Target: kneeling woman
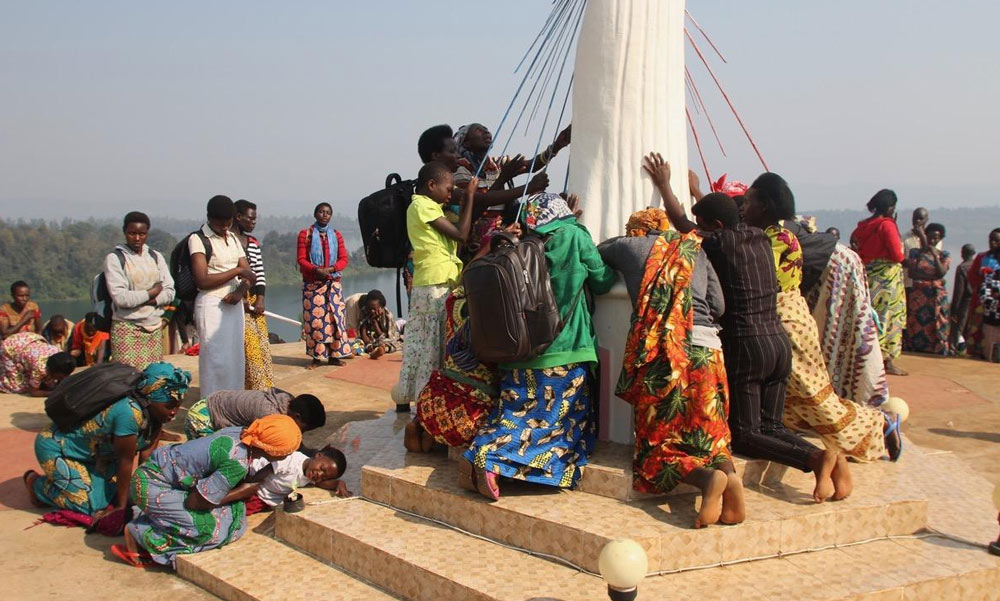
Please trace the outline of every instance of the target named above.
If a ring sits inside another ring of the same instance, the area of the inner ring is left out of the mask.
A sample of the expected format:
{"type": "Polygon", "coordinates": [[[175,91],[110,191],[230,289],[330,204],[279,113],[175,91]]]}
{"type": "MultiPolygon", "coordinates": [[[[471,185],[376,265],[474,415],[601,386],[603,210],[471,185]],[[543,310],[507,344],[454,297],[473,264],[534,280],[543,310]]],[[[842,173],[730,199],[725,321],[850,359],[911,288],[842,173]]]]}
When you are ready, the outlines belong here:
{"type": "Polygon", "coordinates": [[[127,507],[129,484],[137,454],[141,463],[153,449],[162,431],[162,425],[173,419],[187,390],[192,375],[167,363],[152,363],[143,371],[134,396],[122,398],[70,432],[62,432],[53,425],[39,433],[35,442],[35,455],[45,475],[30,471],[24,477],[32,502],[37,505],[67,509],[93,516],[96,520],[127,507]]]}
{"type": "Polygon", "coordinates": [[[901,451],[902,440],[898,431],[899,417],[840,397],[834,390],[820,347],[817,326],[800,291],[802,276],[803,257],[798,238],[779,223],[779,215],[794,213],[794,197],[786,182],[776,174],[764,173],[748,189],[744,206],[744,220],[750,225],[763,229],[771,241],[778,283],[777,311],[792,348],[792,367],[786,392],[783,420],[787,427],[801,431],[813,431],[821,437],[825,446],[861,462],[875,461],[887,454],[895,462],[901,451]]]}
{"type": "Polygon", "coordinates": [[[545,251],[553,293],[565,326],[543,355],[522,363],[501,365],[500,400],[464,455],[465,459],[461,464],[460,483],[494,500],[499,498],[498,476],[561,487],[573,487],[593,447],[596,432],[592,412],[590,377],[597,363],[596,338],[584,288],[600,295],[610,290],[616,278],[615,272],[603,262],[587,230],[579,223],[566,201],[554,194],[540,194],[525,205],[527,229],[548,237],[545,251]]]}
{"type": "Polygon", "coordinates": [[[724,313],[725,304],[718,278],[701,246],[701,238],[695,231],[684,234],[669,230],[669,221],[663,209],[650,209],[633,214],[626,227],[627,236],[608,240],[598,248],[606,262],[623,273],[634,307],[617,393],[634,407],[636,444],[633,463],[633,489],[648,493],[669,493],[680,481],[696,486],[702,490],[702,505],[694,523],[697,529],[717,522],[736,524],[745,518],[742,481],[734,470],[730,449],[731,437],[728,425],[729,397],[723,353],[715,320],[724,313]]]}
{"type": "Polygon", "coordinates": [[[260,456],[276,462],[299,448],[302,435],[294,420],[286,415],[271,415],[254,421],[247,429],[226,428],[212,435],[183,444],[159,448],[133,475],[131,485],[134,517],[125,529],[125,545],[112,546],[112,552],[128,563],[140,567],[154,564],[173,565],[176,555],[193,553],[220,547],[241,537],[246,529],[245,499],[255,493],[254,487],[237,487],[247,475],[251,462],[260,456]]]}

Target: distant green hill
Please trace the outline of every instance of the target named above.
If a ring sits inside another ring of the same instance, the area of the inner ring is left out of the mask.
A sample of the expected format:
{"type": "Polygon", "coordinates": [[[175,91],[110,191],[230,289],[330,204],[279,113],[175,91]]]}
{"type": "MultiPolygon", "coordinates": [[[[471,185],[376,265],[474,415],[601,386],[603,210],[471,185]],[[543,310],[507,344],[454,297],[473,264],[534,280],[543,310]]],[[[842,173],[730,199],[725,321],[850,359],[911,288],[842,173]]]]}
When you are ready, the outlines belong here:
{"type": "MultiPolygon", "coordinates": [[[[0,221],[0,299],[8,296],[7,288],[13,281],[24,280],[31,286],[33,298],[47,300],[68,300],[89,298],[93,276],[101,270],[105,256],[123,239],[120,224],[109,220],[46,222],[41,220],[27,221],[0,221]]],[[[281,231],[261,231],[268,282],[273,285],[298,284],[301,280],[296,263],[296,232],[311,222],[306,218],[293,220],[299,226],[281,231]]],[[[168,257],[180,237],[198,227],[201,222],[154,218],[148,244],[168,257]]],[[[353,253],[345,276],[373,271],[365,261],[361,248],[353,253]]],[[[345,219],[343,233],[348,247],[360,245],[360,235],[354,222],[345,219]]]]}

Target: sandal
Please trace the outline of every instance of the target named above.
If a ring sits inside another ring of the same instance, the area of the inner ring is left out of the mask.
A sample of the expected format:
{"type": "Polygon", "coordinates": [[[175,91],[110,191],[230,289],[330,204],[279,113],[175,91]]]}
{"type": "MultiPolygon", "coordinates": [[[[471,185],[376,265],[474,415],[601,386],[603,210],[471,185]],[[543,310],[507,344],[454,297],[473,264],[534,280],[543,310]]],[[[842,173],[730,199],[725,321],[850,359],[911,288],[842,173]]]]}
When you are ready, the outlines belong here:
{"type": "Polygon", "coordinates": [[[499,486],[497,482],[497,475],[492,472],[488,472],[474,465],[466,459],[462,458],[459,464],[459,485],[468,490],[477,492],[486,498],[492,501],[499,501],[500,493],[499,486]]]}
{"type": "Polygon", "coordinates": [[[41,508],[48,507],[38,499],[34,491],[34,482],[42,476],[35,471],[36,470],[30,469],[23,474],[22,479],[29,497],[29,500],[34,507],[41,508]]]}
{"type": "Polygon", "coordinates": [[[110,549],[111,553],[124,562],[133,567],[145,569],[155,566],[155,563],[150,555],[146,552],[142,552],[136,553],[128,551],[127,547],[123,544],[113,544],[110,549]]]}
{"type": "Polygon", "coordinates": [[[895,414],[894,420],[889,413],[882,411],[888,426],[884,431],[884,435],[886,442],[886,447],[889,454],[889,460],[893,462],[897,461],[901,455],[903,450],[903,440],[900,429],[901,420],[899,415],[895,414]],[[897,444],[891,444],[891,440],[897,441],[897,444]],[[895,437],[890,436],[895,433],[895,437]]]}

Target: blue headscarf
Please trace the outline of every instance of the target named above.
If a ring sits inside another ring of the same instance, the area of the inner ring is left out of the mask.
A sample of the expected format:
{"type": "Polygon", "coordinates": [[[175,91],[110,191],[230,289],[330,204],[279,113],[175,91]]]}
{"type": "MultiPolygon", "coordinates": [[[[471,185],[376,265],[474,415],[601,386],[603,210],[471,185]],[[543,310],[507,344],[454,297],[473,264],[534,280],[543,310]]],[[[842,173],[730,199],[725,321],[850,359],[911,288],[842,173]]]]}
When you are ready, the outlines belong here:
{"type": "Polygon", "coordinates": [[[311,244],[309,258],[311,263],[318,266],[324,266],[325,258],[320,233],[325,234],[328,248],[331,265],[335,264],[339,251],[339,246],[334,229],[330,223],[323,227],[317,222],[311,226],[312,232],[311,244]]]}
{"type": "Polygon", "coordinates": [[[191,374],[166,362],[155,362],[144,369],[136,387],[137,392],[150,402],[165,403],[183,399],[191,379],[191,374]]]}

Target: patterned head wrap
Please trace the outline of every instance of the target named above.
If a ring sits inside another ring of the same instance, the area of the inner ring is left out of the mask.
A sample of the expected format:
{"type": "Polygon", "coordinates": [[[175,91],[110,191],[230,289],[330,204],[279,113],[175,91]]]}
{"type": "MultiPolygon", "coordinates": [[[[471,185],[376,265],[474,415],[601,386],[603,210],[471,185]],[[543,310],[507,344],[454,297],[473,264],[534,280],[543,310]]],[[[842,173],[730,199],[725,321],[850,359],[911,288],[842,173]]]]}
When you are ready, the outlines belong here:
{"type": "Polygon", "coordinates": [[[469,130],[470,125],[463,125],[456,131],[453,137],[455,141],[457,147],[460,153],[464,143],[465,138],[469,130]]]}
{"type": "Polygon", "coordinates": [[[574,214],[566,202],[560,195],[552,193],[541,193],[530,197],[527,201],[524,209],[525,215],[525,223],[529,229],[536,230],[551,223],[569,217],[574,217],[574,214]]]}
{"type": "Polygon", "coordinates": [[[166,362],[157,362],[151,364],[143,371],[136,388],[138,393],[150,402],[165,403],[182,400],[187,391],[191,378],[191,374],[166,362]]]}
{"type": "Polygon", "coordinates": [[[663,209],[655,208],[650,208],[635,212],[630,217],[626,225],[626,235],[630,237],[639,237],[644,236],[651,232],[663,232],[670,228],[670,223],[668,217],[663,209]]]}
{"type": "Polygon", "coordinates": [[[271,455],[278,456],[287,456],[298,449],[302,440],[302,433],[295,421],[289,416],[281,414],[273,414],[255,420],[241,435],[241,442],[249,446],[257,448],[271,455]]]}
{"type": "Polygon", "coordinates": [[[731,197],[744,196],[748,188],[746,184],[735,180],[731,181],[727,181],[727,174],[723,174],[716,182],[712,183],[711,188],[712,192],[719,192],[727,195],[731,197]]]}

